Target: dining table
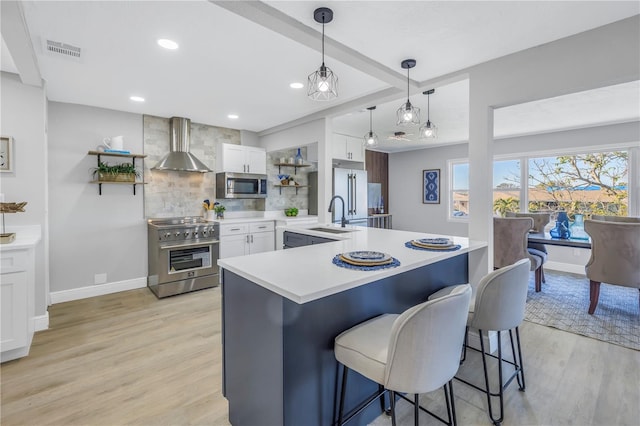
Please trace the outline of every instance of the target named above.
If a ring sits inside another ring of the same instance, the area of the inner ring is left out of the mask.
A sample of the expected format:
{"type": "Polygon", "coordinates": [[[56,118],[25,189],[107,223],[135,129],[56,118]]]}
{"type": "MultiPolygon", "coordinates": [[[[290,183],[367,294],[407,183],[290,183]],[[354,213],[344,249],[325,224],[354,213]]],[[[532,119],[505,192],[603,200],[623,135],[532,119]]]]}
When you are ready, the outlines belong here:
{"type": "Polygon", "coordinates": [[[572,238],[566,239],[557,238],[551,237],[549,233],[535,232],[531,232],[528,236],[528,242],[549,245],[568,247],[578,248],[591,249],[591,240],[577,239],[572,238]]]}

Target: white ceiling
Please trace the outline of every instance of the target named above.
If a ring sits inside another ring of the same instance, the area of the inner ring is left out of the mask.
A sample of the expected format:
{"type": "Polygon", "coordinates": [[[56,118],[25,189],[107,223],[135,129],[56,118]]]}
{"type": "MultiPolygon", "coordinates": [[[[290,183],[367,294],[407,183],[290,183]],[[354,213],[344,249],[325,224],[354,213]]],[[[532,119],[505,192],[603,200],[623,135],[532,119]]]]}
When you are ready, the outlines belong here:
{"type": "MultiPolygon", "coordinates": [[[[334,118],[334,130],[359,137],[369,128],[368,106],[380,103],[374,114],[374,129],[382,138],[396,130],[412,131],[395,128],[395,111],[406,96],[406,73],[399,65],[404,58],[416,58],[417,66],[411,70],[412,92],[416,91],[418,83],[495,58],[632,16],[640,13],[640,4],[635,1],[603,1],[533,2],[335,1],[219,2],[197,1],[24,1],[23,10],[42,78],[47,82],[48,99],[166,117],[183,116],[200,123],[260,132],[325,111],[334,118]],[[321,25],[313,21],[313,9],[325,5],[334,9],[334,21],[326,25],[326,63],[340,78],[339,99],[327,102],[313,102],[306,97],[306,89],[294,90],[287,85],[295,81],[306,83],[306,77],[320,65],[321,25]],[[83,56],[80,61],[44,54],[43,43],[48,39],[81,47],[83,56]],[[171,38],[180,44],[178,51],[166,51],[155,44],[157,38],[171,38]],[[143,96],[147,102],[140,104],[128,100],[131,95],[143,96]],[[226,117],[232,112],[241,116],[235,121],[226,117]]],[[[614,122],[639,118],[637,82],[564,101],[556,99],[512,107],[511,118],[502,121],[504,112],[496,111],[496,134],[501,136],[590,124],[589,113],[580,113],[582,105],[591,105],[592,116],[602,118],[593,104],[616,99],[606,118],[614,122]],[[566,108],[567,123],[552,109],[566,108]],[[500,120],[507,124],[498,129],[500,120]]],[[[464,141],[467,137],[468,109],[468,81],[462,81],[438,88],[431,98],[430,120],[439,126],[438,144],[464,141]]],[[[391,151],[424,147],[424,143],[396,142],[381,145],[381,150],[391,151]]],[[[2,71],[17,72],[7,52],[3,26],[2,71]]],[[[410,97],[426,116],[426,97],[418,92],[410,97]]]]}

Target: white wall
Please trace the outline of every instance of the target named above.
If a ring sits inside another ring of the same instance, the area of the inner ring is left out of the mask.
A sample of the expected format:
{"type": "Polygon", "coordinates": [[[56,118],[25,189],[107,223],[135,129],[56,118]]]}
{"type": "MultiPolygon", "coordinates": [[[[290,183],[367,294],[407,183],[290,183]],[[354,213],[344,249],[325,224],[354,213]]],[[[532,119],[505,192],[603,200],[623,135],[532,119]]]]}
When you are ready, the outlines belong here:
{"type": "Polygon", "coordinates": [[[449,176],[447,168],[447,161],[451,159],[463,159],[468,157],[468,144],[459,144],[450,146],[389,154],[389,203],[391,207],[390,212],[393,216],[393,229],[462,236],[467,236],[468,228],[466,221],[452,220],[448,218],[448,191],[450,187],[449,176]],[[441,169],[441,183],[440,204],[422,204],[422,171],[426,169],[441,169]]]}
{"type": "MultiPolygon", "coordinates": [[[[146,285],[147,267],[147,245],[146,224],[143,211],[144,185],[137,185],[135,197],[131,185],[102,185],[102,196],[98,195],[98,185],[88,183],[92,180],[91,169],[97,165],[97,156],[86,155],[89,150],[94,150],[106,136],[124,135],[125,147],[133,153],[143,153],[143,124],[141,115],[79,105],[49,102],[49,159],[50,229],[51,289],[53,302],[65,300],[65,296],[54,297],[56,293],[81,289],[89,290],[96,285],[95,274],[106,274],[106,283],[113,286],[138,287],[146,285]]],[[[103,162],[117,162],[116,158],[102,157],[103,162]]]]}
{"type": "Polygon", "coordinates": [[[47,128],[47,106],[44,88],[25,85],[21,83],[20,78],[14,74],[2,72],[0,82],[2,92],[1,105],[0,134],[14,138],[13,173],[0,173],[0,193],[4,193],[6,202],[20,202],[24,201],[28,203],[23,213],[5,214],[6,225],[8,231],[14,226],[41,225],[43,239],[36,248],[35,295],[35,317],[45,315],[47,307],[48,261],[46,248],[48,243],[46,218],[47,212],[47,128]]]}

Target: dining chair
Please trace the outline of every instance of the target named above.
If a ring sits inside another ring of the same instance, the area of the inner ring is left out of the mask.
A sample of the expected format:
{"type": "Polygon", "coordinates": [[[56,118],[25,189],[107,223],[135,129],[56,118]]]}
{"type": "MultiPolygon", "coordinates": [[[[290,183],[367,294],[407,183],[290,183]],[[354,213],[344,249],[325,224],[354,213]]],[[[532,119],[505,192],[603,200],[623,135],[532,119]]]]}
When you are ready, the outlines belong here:
{"type": "Polygon", "coordinates": [[[450,286],[447,295],[412,307],[400,314],[383,314],[348,329],[335,338],[334,351],[336,358],[343,368],[338,414],[338,425],[345,424],[375,400],[390,392],[392,425],[396,426],[395,403],[397,396],[414,404],[414,423],[418,426],[420,409],[449,425],[456,425],[455,408],[452,381],[459,367],[460,349],[463,343],[472,290],[469,284],[450,286]],[[354,409],[344,419],[344,403],[347,386],[347,376],[350,369],[379,384],[379,391],[354,409]],[[444,389],[448,420],[443,419],[419,405],[419,394],[430,392],[441,387],[444,389]],[[414,394],[413,402],[405,397],[405,393],[414,394]]]}
{"type": "Polygon", "coordinates": [[[586,276],[590,281],[590,302],[588,313],[593,315],[598,305],[601,282],[604,283],[635,288],[639,289],[639,307],[640,305],[640,217],[629,217],[597,216],[593,215],[592,219],[585,220],[585,230],[591,238],[591,257],[585,267],[586,276]]]}
{"type": "Polygon", "coordinates": [[[527,249],[529,230],[533,228],[533,219],[529,217],[516,217],[500,218],[494,217],[494,269],[502,268],[513,264],[522,259],[529,259],[531,264],[530,270],[535,272],[535,291],[540,293],[542,278],[542,266],[546,259],[546,256],[539,255],[527,249]]]}
{"type": "MultiPolygon", "coordinates": [[[[486,394],[489,417],[495,425],[499,425],[504,419],[504,391],[515,377],[521,391],[525,391],[525,382],[523,360],[518,327],[524,319],[526,301],[528,289],[529,263],[528,259],[521,259],[513,264],[491,272],[481,279],[476,288],[475,296],[472,300],[469,309],[462,360],[461,365],[466,358],[466,348],[477,349],[468,345],[468,337],[469,329],[474,329],[478,331],[483,364],[484,382],[484,388],[461,378],[457,374],[456,379],[486,394]],[[491,390],[487,365],[487,356],[498,360],[498,390],[491,390]],[[497,342],[498,356],[485,352],[483,332],[487,333],[486,339],[489,331],[497,331],[497,342]],[[508,331],[509,335],[513,361],[504,360],[502,356],[501,331],[508,331]],[[506,380],[503,376],[503,363],[511,365],[514,369],[512,373],[506,380]],[[499,401],[499,415],[494,415],[492,399],[497,397],[499,401]],[[513,331],[515,331],[517,346],[517,353],[513,338],[513,331]]],[[[429,301],[448,294],[446,288],[431,295],[429,301]]]]}
{"type": "MultiPolygon", "coordinates": [[[[505,217],[529,217],[534,220],[534,224],[532,230],[537,233],[544,233],[546,225],[550,222],[551,217],[551,213],[547,212],[531,212],[527,213],[517,212],[506,212],[505,217]]],[[[543,263],[540,268],[541,282],[544,283],[546,282],[544,271],[544,264],[546,261],[548,254],[547,249],[545,244],[533,242],[528,242],[527,248],[530,254],[543,258],[543,263]]]]}

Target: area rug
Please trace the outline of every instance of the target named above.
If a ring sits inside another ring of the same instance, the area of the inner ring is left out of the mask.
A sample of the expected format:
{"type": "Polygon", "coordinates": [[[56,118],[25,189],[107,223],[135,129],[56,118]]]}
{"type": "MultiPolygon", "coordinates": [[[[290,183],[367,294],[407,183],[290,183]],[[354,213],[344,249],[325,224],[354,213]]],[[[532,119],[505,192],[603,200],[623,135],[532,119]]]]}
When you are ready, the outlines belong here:
{"type": "Polygon", "coordinates": [[[585,276],[555,271],[545,270],[546,282],[542,284],[542,291],[537,294],[534,290],[533,273],[530,279],[525,318],[528,321],[630,348],[636,350],[640,350],[640,314],[638,289],[605,284],[601,284],[599,302],[594,315],[588,315],[589,297],[589,281],[585,276]]]}

